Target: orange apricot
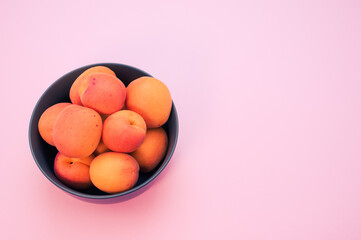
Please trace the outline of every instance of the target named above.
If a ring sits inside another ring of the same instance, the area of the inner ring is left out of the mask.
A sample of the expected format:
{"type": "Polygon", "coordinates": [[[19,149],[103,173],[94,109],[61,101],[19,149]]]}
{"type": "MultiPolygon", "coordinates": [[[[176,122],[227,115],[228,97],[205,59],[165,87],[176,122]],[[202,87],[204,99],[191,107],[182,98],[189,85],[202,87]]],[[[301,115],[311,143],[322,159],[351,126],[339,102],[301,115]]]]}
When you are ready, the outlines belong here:
{"type": "Polygon", "coordinates": [[[53,146],[54,146],[53,135],[53,128],[57,118],[62,110],[66,107],[70,105],[72,103],[67,103],[63,102],[65,103],[58,103],[46,109],[41,116],[38,123],[38,129],[41,136],[47,143],[53,146]]]}
{"type": "Polygon", "coordinates": [[[73,83],[70,90],[69,95],[70,99],[73,104],[82,105],[79,93],[79,89],[83,80],[87,78],[90,75],[94,73],[104,73],[116,76],[114,72],[110,69],[104,66],[94,66],[96,67],[92,67],[86,70],[81,74],[78,77],[73,83]]]}
{"type": "Polygon", "coordinates": [[[144,119],[147,125],[147,128],[156,128],[162,126],[168,119],[171,111],[172,103],[171,95],[166,85],[159,80],[151,77],[140,77],[129,84],[127,88],[126,109],[134,111],[140,114],[144,119]]]}
{"type": "Polygon", "coordinates": [[[148,129],[144,140],[140,147],[130,154],[137,160],[140,167],[140,171],[145,173],[153,170],[159,163],[163,158],[166,152],[168,144],[168,140],[166,132],[163,128],[154,128],[152,129],[148,129]]]}
{"type": "Polygon", "coordinates": [[[142,117],[138,113],[128,110],[121,110],[109,116],[104,122],[102,137],[105,145],[111,150],[117,152],[125,152],[129,153],[137,149],[143,141],[145,137],[146,131],[146,125],[142,117]]]}
{"type": "Polygon", "coordinates": [[[90,164],[94,158],[93,154],[84,158],[70,158],[65,156],[60,153],[59,152],[56,156],[54,163],[54,172],[58,179],[68,186],[77,189],[85,189],[91,187],[92,185],[90,178],[89,170],[90,164]]]}
{"type": "Polygon", "coordinates": [[[93,184],[99,189],[105,192],[110,193],[116,193],[128,190],[133,187],[136,183],[138,179],[139,173],[139,166],[136,160],[131,156],[127,154],[123,153],[110,152],[106,152],[94,158],[90,165],[90,177],[93,184]]]}
{"type": "Polygon", "coordinates": [[[109,152],[110,150],[111,149],[107,148],[102,139],[101,139],[96,149],[93,154],[97,156],[97,155],[101,155],[100,154],[105,152],[109,152]]]}
{"type": "Polygon", "coordinates": [[[102,120],[99,114],[92,109],[73,104],[66,107],[59,115],[55,123],[53,131],[53,139],[56,147],[60,153],[68,157],[75,158],[80,158],[88,156],[94,152],[100,141],[102,129],[102,120]]]}
{"type": "Polygon", "coordinates": [[[120,110],[124,106],[124,102],[126,97],[126,89],[124,85],[121,80],[114,76],[108,74],[102,73],[94,73],[85,78],[82,82],[79,88],[79,93],[83,106],[91,108],[95,110],[101,114],[111,114],[115,112],[120,110]]]}

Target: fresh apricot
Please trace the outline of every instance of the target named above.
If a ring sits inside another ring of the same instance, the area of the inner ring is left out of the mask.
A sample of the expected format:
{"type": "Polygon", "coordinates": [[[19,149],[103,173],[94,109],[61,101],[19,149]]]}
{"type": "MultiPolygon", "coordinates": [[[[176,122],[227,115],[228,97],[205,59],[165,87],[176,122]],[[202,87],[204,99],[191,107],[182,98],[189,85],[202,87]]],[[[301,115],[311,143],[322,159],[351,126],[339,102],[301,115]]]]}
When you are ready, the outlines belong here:
{"type": "Polygon", "coordinates": [[[133,151],[137,149],[143,141],[145,137],[146,131],[146,125],[142,117],[138,113],[128,110],[121,110],[109,116],[104,122],[102,137],[105,145],[111,150],[117,152],[124,152],[128,153],[133,151]]]}
{"type": "Polygon", "coordinates": [[[70,105],[70,103],[64,103],[58,103],[46,109],[41,116],[38,123],[38,129],[41,136],[47,143],[53,146],[54,146],[53,135],[53,128],[57,118],[61,111],[66,107],[70,105]]]}
{"type": "Polygon", "coordinates": [[[56,147],[60,153],[68,157],[75,158],[80,158],[88,156],[94,152],[100,141],[102,129],[102,120],[99,114],[92,109],[74,104],[71,104],[64,109],[59,115],[54,125],[53,134],[53,139],[56,147]]]}
{"type": "Polygon", "coordinates": [[[128,190],[133,187],[136,183],[138,179],[139,173],[139,166],[136,160],[131,156],[127,154],[123,153],[110,152],[106,152],[94,158],[90,166],[90,177],[93,184],[99,189],[105,192],[110,193],[116,193],[128,190]]]}
{"type": "Polygon", "coordinates": [[[90,75],[94,73],[104,73],[116,76],[114,72],[110,69],[104,66],[94,66],[96,67],[92,67],[86,70],[81,74],[78,77],[73,83],[70,90],[69,95],[70,99],[73,104],[82,105],[79,93],[79,89],[82,81],[90,75]]]}
{"type": "Polygon", "coordinates": [[[83,106],[91,108],[95,110],[101,114],[111,114],[115,112],[120,110],[124,106],[124,102],[126,97],[126,89],[124,85],[121,80],[114,76],[108,74],[102,73],[94,73],[85,78],[82,82],[79,88],[79,93],[83,106]]]}
{"type": "Polygon", "coordinates": [[[126,109],[134,111],[140,114],[144,119],[148,128],[156,128],[162,126],[168,119],[171,111],[172,105],[172,99],[169,90],[165,84],[159,80],[151,77],[147,77],[143,76],[133,81],[129,84],[127,88],[126,109]]]}
{"type": "Polygon", "coordinates": [[[110,150],[104,143],[102,139],[101,139],[96,149],[93,154],[97,156],[105,152],[109,152],[110,150]]]}
{"type": "Polygon", "coordinates": [[[92,155],[82,158],[70,158],[65,156],[60,153],[59,152],[56,156],[54,163],[54,172],[58,179],[68,186],[77,189],[85,189],[91,187],[92,185],[90,178],[89,169],[91,161],[94,159],[94,156],[92,155]]]}
{"type": "Polygon", "coordinates": [[[153,170],[159,163],[163,158],[166,152],[168,144],[168,140],[167,135],[164,129],[160,127],[158,128],[148,129],[144,140],[140,147],[130,154],[137,160],[140,167],[140,171],[145,173],[153,170]]]}

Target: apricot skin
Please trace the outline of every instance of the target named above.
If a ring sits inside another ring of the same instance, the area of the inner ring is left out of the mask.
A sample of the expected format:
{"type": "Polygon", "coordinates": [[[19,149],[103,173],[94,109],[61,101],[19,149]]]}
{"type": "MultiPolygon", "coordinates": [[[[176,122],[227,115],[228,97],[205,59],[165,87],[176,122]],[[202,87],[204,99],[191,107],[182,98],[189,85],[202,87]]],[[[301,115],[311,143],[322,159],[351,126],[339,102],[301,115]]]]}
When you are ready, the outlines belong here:
{"type": "Polygon", "coordinates": [[[103,153],[111,151],[110,150],[110,149],[106,147],[106,146],[102,140],[100,140],[100,141],[95,151],[94,150],[94,155],[97,156],[103,153]]]}
{"type": "Polygon", "coordinates": [[[104,73],[116,76],[114,72],[110,69],[104,66],[94,66],[96,67],[92,67],[86,70],[81,74],[78,77],[73,83],[70,90],[69,95],[70,99],[73,104],[82,105],[79,93],[79,89],[81,85],[82,81],[90,75],[94,73],[104,73]]]}
{"type": "Polygon", "coordinates": [[[140,77],[129,84],[127,88],[126,109],[134,111],[140,114],[144,119],[148,128],[156,128],[162,126],[168,119],[171,111],[172,105],[172,99],[169,90],[166,85],[159,80],[151,77],[140,77]]]}
{"type": "Polygon", "coordinates": [[[121,110],[109,116],[104,122],[102,137],[104,144],[111,150],[117,152],[123,152],[128,153],[133,151],[138,148],[143,141],[145,137],[146,131],[146,125],[143,119],[140,115],[135,112],[127,110],[121,110]]]}
{"type": "Polygon", "coordinates": [[[54,163],[54,172],[58,179],[68,186],[77,189],[86,189],[91,187],[92,185],[90,178],[89,172],[89,168],[90,164],[94,157],[93,155],[83,158],[70,158],[65,156],[60,153],[59,152],[56,156],[54,163]]]}
{"type": "Polygon", "coordinates": [[[102,120],[99,114],[95,111],[89,108],[73,104],[66,107],[59,115],[55,123],[53,131],[53,139],[56,147],[60,153],[68,157],[77,158],[82,158],[90,155],[94,152],[100,141],[102,129],[102,120]]]}
{"type": "Polygon", "coordinates": [[[131,154],[137,161],[140,167],[140,172],[146,173],[152,171],[159,163],[163,158],[167,150],[168,142],[168,138],[166,133],[163,128],[154,128],[152,129],[148,129],[145,138],[143,142],[138,149],[131,153],[131,154]]]}
{"type": "Polygon", "coordinates": [[[115,193],[122,192],[128,190],[133,187],[136,183],[138,179],[139,173],[139,166],[136,160],[131,156],[127,154],[123,153],[110,152],[106,152],[94,158],[90,166],[90,177],[93,184],[99,189],[105,192],[110,193],[115,193]]]}
{"type": "Polygon", "coordinates": [[[79,94],[81,99],[82,105],[91,108],[95,110],[101,114],[111,114],[115,112],[120,110],[124,105],[125,100],[126,96],[126,89],[123,83],[119,79],[114,76],[108,74],[100,73],[95,73],[90,75],[85,79],[83,80],[79,89],[79,94]]]}
{"type": "Polygon", "coordinates": [[[38,129],[41,136],[47,143],[53,146],[54,146],[53,135],[53,128],[57,118],[62,110],[66,107],[70,105],[70,103],[64,103],[66,102],[62,103],[58,103],[50,107],[44,111],[39,120],[38,125],[38,129]]]}

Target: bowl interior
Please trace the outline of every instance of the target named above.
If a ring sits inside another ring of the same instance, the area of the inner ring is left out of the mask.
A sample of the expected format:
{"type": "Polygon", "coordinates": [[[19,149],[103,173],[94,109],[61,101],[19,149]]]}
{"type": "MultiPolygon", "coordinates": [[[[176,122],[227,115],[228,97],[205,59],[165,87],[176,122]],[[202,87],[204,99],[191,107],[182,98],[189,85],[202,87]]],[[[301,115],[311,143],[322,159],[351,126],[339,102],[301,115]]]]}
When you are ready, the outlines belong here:
{"type": "Polygon", "coordinates": [[[162,126],[168,134],[168,148],[165,156],[158,166],[151,172],[146,174],[139,173],[139,178],[135,186],[130,190],[115,194],[109,194],[101,191],[94,187],[86,190],[75,190],[65,185],[55,177],[53,169],[54,161],[57,152],[56,148],[46,143],[41,137],[38,131],[38,121],[43,112],[49,107],[60,102],[70,102],[69,91],[73,82],[82,72],[91,67],[100,65],[105,66],[113,70],[118,78],[127,86],[133,80],[142,76],[151,76],[143,71],[133,67],[121,64],[109,63],[100,63],[79,68],[63,76],[51,85],[43,94],[38,101],[34,109],[30,120],[29,133],[29,143],[35,161],[39,168],[48,179],[57,186],[67,192],[80,197],[95,199],[101,199],[117,197],[125,195],[135,191],[143,187],[153,180],[164,168],[169,161],[175,149],[178,135],[178,119],[176,109],[173,102],[171,113],[167,123],[162,126]]]}

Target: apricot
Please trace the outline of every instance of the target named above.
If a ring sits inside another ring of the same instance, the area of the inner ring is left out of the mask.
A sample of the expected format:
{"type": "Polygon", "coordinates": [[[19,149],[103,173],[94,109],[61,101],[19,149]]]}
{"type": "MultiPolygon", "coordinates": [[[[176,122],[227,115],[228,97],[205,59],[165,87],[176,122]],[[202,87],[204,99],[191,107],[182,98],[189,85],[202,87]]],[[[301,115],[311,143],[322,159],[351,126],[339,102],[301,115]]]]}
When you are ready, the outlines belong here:
{"type": "Polygon", "coordinates": [[[104,122],[102,137],[105,145],[111,150],[117,152],[124,152],[128,153],[133,151],[137,149],[141,144],[145,138],[146,130],[146,124],[142,117],[137,113],[132,111],[126,110],[121,110],[109,116],[104,122]]]}
{"type": "Polygon", "coordinates": [[[94,152],[100,141],[102,129],[102,120],[99,114],[92,109],[74,104],[71,104],[64,109],[59,115],[55,123],[53,131],[53,139],[56,147],[60,153],[68,157],[75,158],[81,158],[89,156],[94,152]]]}
{"type": "Polygon", "coordinates": [[[79,88],[79,93],[81,101],[83,106],[91,108],[95,110],[101,114],[111,114],[115,112],[120,110],[124,105],[125,100],[126,96],[126,89],[122,81],[115,76],[103,73],[94,73],[85,78],[82,82],[79,88]]]}
{"type": "Polygon", "coordinates": [[[53,146],[54,146],[53,135],[53,128],[56,120],[61,111],[66,107],[70,105],[70,103],[64,103],[58,103],[46,109],[41,116],[38,123],[38,129],[41,136],[47,143],[53,146]]]}
{"type": "Polygon", "coordinates": [[[70,158],[65,156],[60,153],[59,152],[56,156],[54,163],[54,172],[58,179],[66,185],[73,188],[78,189],[86,189],[92,186],[90,178],[89,170],[90,164],[94,158],[93,154],[84,158],[70,158]]]}
{"type": "Polygon", "coordinates": [[[101,155],[100,154],[105,152],[109,152],[110,150],[111,149],[107,148],[102,139],[101,139],[96,149],[93,154],[97,156],[97,155],[101,155]]]}
{"type": "Polygon", "coordinates": [[[81,74],[78,77],[73,83],[70,90],[69,95],[70,99],[73,104],[82,105],[79,93],[79,89],[82,81],[90,75],[94,73],[104,73],[116,76],[114,72],[110,69],[104,66],[94,66],[96,67],[92,67],[86,70],[81,74]]]}
{"type": "Polygon", "coordinates": [[[168,119],[171,111],[172,103],[171,95],[166,85],[159,80],[151,77],[140,77],[129,84],[127,88],[126,109],[134,111],[140,114],[144,119],[148,128],[156,128],[162,126],[168,119]]]}
{"type": "Polygon", "coordinates": [[[99,189],[105,192],[110,193],[116,193],[128,190],[133,187],[136,183],[138,179],[139,173],[139,166],[136,160],[131,156],[127,154],[123,153],[110,152],[106,152],[94,158],[90,165],[90,177],[93,184],[99,189]]]}
{"type": "Polygon", "coordinates": [[[155,128],[151,129],[148,129],[144,140],[140,147],[130,154],[137,160],[140,167],[140,171],[146,173],[152,171],[159,163],[163,158],[166,152],[168,144],[168,138],[166,133],[163,128],[155,128]]]}

